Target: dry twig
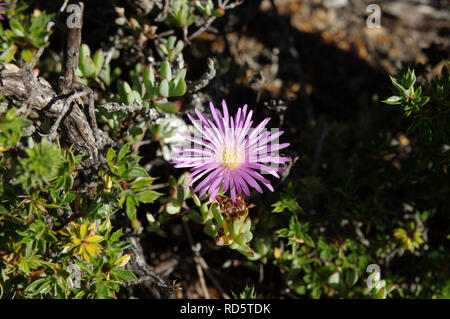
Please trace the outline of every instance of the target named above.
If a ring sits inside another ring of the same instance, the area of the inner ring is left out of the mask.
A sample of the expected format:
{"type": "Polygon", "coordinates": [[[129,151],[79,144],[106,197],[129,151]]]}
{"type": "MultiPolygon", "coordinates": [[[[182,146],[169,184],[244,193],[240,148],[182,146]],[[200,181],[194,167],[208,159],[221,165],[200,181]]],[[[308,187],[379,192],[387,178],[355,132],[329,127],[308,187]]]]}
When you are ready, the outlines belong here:
{"type": "Polygon", "coordinates": [[[188,239],[190,243],[191,249],[194,253],[194,259],[199,277],[199,278],[203,292],[205,298],[208,299],[210,298],[209,292],[206,286],[206,283],[204,277],[203,270],[200,263],[199,258],[200,254],[199,252],[200,248],[194,244],[194,242],[189,227],[186,222],[182,222],[185,229],[188,239]]]}
{"type": "Polygon", "coordinates": [[[207,289],[206,284],[204,277],[203,270],[214,285],[221,294],[223,299],[230,299],[229,295],[226,294],[217,280],[212,274],[208,265],[200,253],[201,248],[200,244],[195,245],[190,229],[187,223],[183,221],[183,225],[185,229],[191,248],[194,253],[194,259],[199,277],[205,297],[209,299],[209,293],[207,289]]]}
{"type": "Polygon", "coordinates": [[[132,237],[130,235],[129,240],[132,244],[130,247],[130,249],[133,253],[135,263],[139,268],[145,275],[137,280],[128,282],[126,285],[127,286],[137,285],[150,280],[154,282],[154,286],[163,298],[168,298],[173,292],[173,285],[169,285],[164,282],[153,270],[147,263],[145,259],[143,247],[140,243],[138,238],[132,237]]]}

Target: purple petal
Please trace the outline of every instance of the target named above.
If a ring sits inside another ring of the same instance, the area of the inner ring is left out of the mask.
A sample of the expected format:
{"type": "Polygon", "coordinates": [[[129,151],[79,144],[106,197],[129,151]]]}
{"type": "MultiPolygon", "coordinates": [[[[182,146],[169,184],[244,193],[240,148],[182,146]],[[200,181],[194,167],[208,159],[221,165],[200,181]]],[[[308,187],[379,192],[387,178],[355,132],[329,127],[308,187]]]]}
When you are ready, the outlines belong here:
{"type": "Polygon", "coordinates": [[[223,169],[219,168],[218,168],[195,187],[194,191],[196,192],[207,185],[208,184],[212,184],[212,180],[213,180],[220,174],[223,169]]]}
{"type": "Polygon", "coordinates": [[[269,190],[273,192],[274,190],[270,183],[271,182],[260,175],[260,174],[254,171],[249,169],[243,168],[243,170],[253,177],[258,180],[266,186],[269,190]]]}
{"type": "Polygon", "coordinates": [[[240,185],[241,185],[244,192],[247,196],[250,196],[250,192],[246,182],[243,179],[239,174],[236,174],[236,178],[237,178],[240,185]]]}
{"type": "Polygon", "coordinates": [[[259,184],[248,174],[243,170],[240,170],[239,173],[240,174],[245,178],[246,182],[251,186],[256,189],[259,193],[263,193],[263,191],[259,184]]]}

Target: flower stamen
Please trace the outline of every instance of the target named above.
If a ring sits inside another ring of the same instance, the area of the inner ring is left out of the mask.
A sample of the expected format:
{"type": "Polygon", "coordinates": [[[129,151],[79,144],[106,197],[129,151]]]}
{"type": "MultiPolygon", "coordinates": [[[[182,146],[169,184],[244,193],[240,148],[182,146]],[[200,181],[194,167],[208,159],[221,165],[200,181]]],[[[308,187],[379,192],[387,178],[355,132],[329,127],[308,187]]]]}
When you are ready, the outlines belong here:
{"type": "Polygon", "coordinates": [[[229,148],[225,147],[222,153],[222,159],[221,157],[222,162],[225,167],[230,169],[234,169],[238,167],[240,163],[239,156],[239,154],[236,146],[235,146],[231,148],[229,148]]]}

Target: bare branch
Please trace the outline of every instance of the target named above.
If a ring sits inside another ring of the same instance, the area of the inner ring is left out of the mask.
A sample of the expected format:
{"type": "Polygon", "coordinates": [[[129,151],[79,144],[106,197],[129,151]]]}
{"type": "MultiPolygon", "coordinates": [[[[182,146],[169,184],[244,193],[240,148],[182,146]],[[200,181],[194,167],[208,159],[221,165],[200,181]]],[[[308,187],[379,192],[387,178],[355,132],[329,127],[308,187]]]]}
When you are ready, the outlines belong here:
{"type": "MultiPolygon", "coordinates": [[[[58,86],[57,90],[59,94],[69,94],[72,90],[72,86],[74,82],[75,72],[77,68],[79,59],[79,52],[81,44],[81,33],[82,23],[78,26],[69,29],[66,42],[65,43],[65,48],[63,54],[63,64],[62,73],[59,78],[58,86]]],[[[83,18],[84,5],[81,1],[78,5],[81,10],[73,12],[73,14],[80,15],[76,18],[78,18],[81,23],[83,18]]]]}
{"type": "Polygon", "coordinates": [[[65,101],[63,109],[59,115],[58,115],[57,119],[51,128],[48,136],[50,141],[52,141],[56,139],[57,133],[60,123],[69,110],[71,105],[75,99],[79,98],[88,94],[87,92],[80,92],[72,95],[65,101]]]}
{"type": "Polygon", "coordinates": [[[187,82],[187,92],[190,94],[198,91],[207,86],[210,80],[211,80],[215,77],[216,73],[216,71],[214,67],[214,62],[211,58],[207,58],[207,65],[208,69],[207,70],[198,80],[190,82],[187,82]]]}
{"type": "Polygon", "coordinates": [[[97,108],[102,108],[109,112],[120,112],[126,114],[130,114],[135,112],[140,111],[146,107],[142,104],[136,102],[138,101],[136,101],[131,105],[126,105],[122,103],[113,102],[97,106],[97,108]]]}
{"type": "Polygon", "coordinates": [[[97,108],[101,108],[109,112],[120,112],[125,114],[129,114],[137,112],[144,110],[145,117],[149,119],[153,122],[155,122],[159,119],[163,117],[163,115],[156,108],[152,107],[148,107],[142,104],[137,101],[130,105],[126,105],[122,103],[113,102],[97,106],[97,108]]]}

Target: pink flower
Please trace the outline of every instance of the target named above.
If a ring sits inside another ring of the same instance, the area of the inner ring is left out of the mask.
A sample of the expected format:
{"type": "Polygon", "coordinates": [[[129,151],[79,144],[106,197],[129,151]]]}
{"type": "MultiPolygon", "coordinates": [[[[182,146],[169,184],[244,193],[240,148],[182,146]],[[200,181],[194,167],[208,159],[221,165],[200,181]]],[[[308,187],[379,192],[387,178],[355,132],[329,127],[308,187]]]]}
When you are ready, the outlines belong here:
{"type": "Polygon", "coordinates": [[[270,118],[266,119],[252,130],[252,111],[247,112],[247,105],[240,107],[234,117],[229,115],[226,103],[222,101],[223,114],[210,103],[213,121],[195,108],[198,120],[187,114],[190,120],[201,135],[200,138],[177,132],[195,145],[189,147],[178,146],[182,151],[173,155],[173,163],[176,168],[191,168],[190,181],[184,186],[188,187],[203,178],[194,189],[195,192],[200,191],[200,198],[208,192],[212,202],[223,185],[223,193],[230,190],[232,201],[236,202],[236,194],[245,193],[248,197],[250,193],[249,186],[262,193],[261,183],[271,191],[274,190],[269,180],[263,177],[259,172],[267,173],[279,178],[278,172],[283,171],[278,168],[278,164],[289,162],[290,158],[278,156],[278,150],[288,147],[290,143],[278,144],[272,144],[284,133],[280,130],[273,134],[264,129],[270,118]]]}

